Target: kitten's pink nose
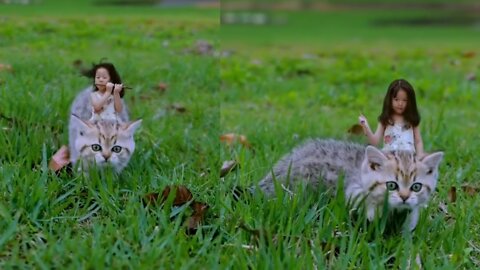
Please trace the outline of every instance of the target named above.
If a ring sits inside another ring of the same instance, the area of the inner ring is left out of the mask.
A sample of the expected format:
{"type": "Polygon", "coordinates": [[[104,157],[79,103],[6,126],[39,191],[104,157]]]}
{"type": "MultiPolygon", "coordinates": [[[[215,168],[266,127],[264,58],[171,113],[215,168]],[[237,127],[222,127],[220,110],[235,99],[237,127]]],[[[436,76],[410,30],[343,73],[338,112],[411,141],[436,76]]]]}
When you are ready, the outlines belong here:
{"type": "Polygon", "coordinates": [[[399,197],[403,200],[404,204],[409,197],[409,195],[407,194],[402,194],[398,195],[401,196],[399,197]]]}
{"type": "Polygon", "coordinates": [[[109,161],[107,160],[111,157],[111,153],[102,153],[103,158],[104,156],[105,161],[109,161]]]}

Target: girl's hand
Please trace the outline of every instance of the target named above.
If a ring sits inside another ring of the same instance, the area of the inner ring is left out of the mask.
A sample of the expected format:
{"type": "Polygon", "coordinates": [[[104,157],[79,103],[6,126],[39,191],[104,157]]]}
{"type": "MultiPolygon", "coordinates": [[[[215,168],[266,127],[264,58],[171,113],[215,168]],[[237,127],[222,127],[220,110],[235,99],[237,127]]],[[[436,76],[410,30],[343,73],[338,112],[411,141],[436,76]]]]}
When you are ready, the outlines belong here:
{"type": "Polygon", "coordinates": [[[115,84],[114,90],[114,94],[118,94],[122,91],[123,87],[123,84],[115,84]]]}
{"type": "Polygon", "coordinates": [[[109,82],[106,84],[106,92],[111,93],[113,89],[114,85],[113,83],[109,82]]]}
{"type": "Polygon", "coordinates": [[[368,122],[365,116],[364,115],[360,115],[359,118],[359,124],[364,127],[368,127],[368,122]]]}

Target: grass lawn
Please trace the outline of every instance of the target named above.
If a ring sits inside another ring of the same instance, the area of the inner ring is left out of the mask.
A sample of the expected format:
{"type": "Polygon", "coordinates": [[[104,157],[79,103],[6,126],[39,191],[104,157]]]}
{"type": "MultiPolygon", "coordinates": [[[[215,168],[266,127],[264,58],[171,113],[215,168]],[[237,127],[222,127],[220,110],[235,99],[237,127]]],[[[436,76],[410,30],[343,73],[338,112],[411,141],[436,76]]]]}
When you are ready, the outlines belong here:
{"type": "Polygon", "coordinates": [[[97,8],[87,5],[77,7],[54,5],[47,1],[44,6],[0,5],[0,62],[4,67],[0,72],[0,111],[2,115],[0,145],[0,268],[82,268],[91,269],[132,267],[136,269],[169,267],[174,268],[191,264],[188,253],[192,245],[204,244],[200,239],[192,241],[183,234],[182,223],[170,220],[171,211],[147,210],[141,202],[147,192],[161,191],[168,184],[180,183],[188,186],[199,199],[211,203],[215,198],[205,187],[218,185],[219,105],[218,91],[219,83],[218,62],[212,55],[202,55],[195,52],[196,41],[205,40],[218,48],[218,11],[213,10],[141,8],[97,8]],[[68,141],[67,129],[70,105],[76,94],[91,83],[74,66],[74,62],[80,61],[86,66],[105,58],[115,64],[125,84],[134,88],[126,93],[125,98],[132,119],[143,118],[141,130],[136,134],[137,147],[130,164],[119,179],[110,178],[86,180],[81,177],[56,176],[45,169],[51,154],[68,141]],[[164,93],[158,89],[158,83],[166,83],[167,89],[164,93]],[[173,108],[184,107],[185,113],[173,108]]]}
{"type": "Polygon", "coordinates": [[[336,201],[327,205],[318,198],[308,203],[277,200],[275,210],[260,203],[253,211],[251,204],[246,208],[251,216],[244,218],[245,214],[237,210],[238,218],[246,219],[252,227],[263,228],[271,233],[299,237],[282,242],[276,246],[262,245],[256,255],[280,268],[310,269],[317,265],[321,269],[328,265],[335,269],[361,268],[366,269],[405,267],[405,263],[412,254],[420,254],[426,269],[476,268],[480,266],[480,220],[473,210],[479,206],[478,194],[470,195],[461,189],[462,185],[477,185],[480,176],[478,154],[480,149],[477,124],[480,114],[478,110],[480,60],[478,47],[480,29],[476,25],[429,26],[387,25],[377,24],[391,18],[400,21],[422,17],[435,18],[446,16],[446,12],[399,11],[337,11],[317,13],[313,12],[271,12],[269,16],[285,23],[258,26],[244,25],[223,25],[220,32],[222,48],[231,54],[221,60],[221,128],[223,133],[245,134],[255,151],[246,148],[222,149],[222,160],[238,159],[241,169],[225,178],[225,182],[246,185],[262,178],[279,158],[304,140],[314,137],[343,139],[366,143],[365,137],[351,135],[346,131],[356,122],[360,112],[364,113],[373,124],[377,119],[389,83],[395,78],[406,78],[415,87],[422,120],[421,129],[426,151],[445,150],[445,158],[442,164],[438,188],[428,208],[423,211],[422,220],[412,237],[399,236],[387,237],[377,235],[371,240],[366,232],[350,227],[344,210],[336,208],[336,201]],[[451,203],[448,196],[452,186],[459,190],[456,203],[451,203]],[[325,242],[338,247],[337,256],[332,255],[333,251],[323,246],[325,242]],[[441,202],[447,205],[448,215],[438,209],[441,202]],[[314,240],[310,246],[307,239],[314,240]]]}
{"type": "MultiPolygon", "coordinates": [[[[392,32],[390,28],[370,29],[369,19],[375,15],[354,13],[341,19],[333,13],[321,19],[339,26],[321,36],[315,35],[322,28],[298,31],[296,27],[249,28],[241,26],[219,26],[219,10],[163,9],[144,7],[95,7],[86,2],[73,7],[57,0],[34,6],[0,6],[0,118],[0,268],[141,269],[297,269],[405,268],[411,255],[420,254],[426,269],[472,269],[480,267],[480,220],[475,211],[479,204],[478,195],[470,196],[460,188],[464,184],[475,185],[480,176],[478,156],[479,145],[477,131],[480,57],[474,45],[478,40],[476,28],[434,29],[408,42],[402,38],[381,40],[392,32]],[[347,129],[355,123],[359,112],[364,112],[372,124],[380,111],[380,104],[389,81],[402,76],[414,85],[422,118],[422,133],[426,150],[445,149],[438,189],[429,207],[424,210],[415,234],[384,236],[373,225],[363,230],[363,224],[351,223],[342,199],[331,200],[322,194],[305,193],[292,199],[283,195],[273,201],[253,195],[237,202],[231,196],[233,187],[253,185],[269,171],[274,162],[296,145],[311,137],[329,137],[364,142],[363,138],[347,134],[347,129]],[[80,176],[55,175],[46,169],[48,159],[62,144],[66,144],[69,107],[77,92],[89,84],[72,64],[79,59],[87,66],[105,57],[116,65],[124,82],[133,88],[124,95],[133,119],[143,118],[142,128],[136,134],[137,147],[130,164],[118,179],[109,175],[87,179],[80,176]],[[142,200],[148,192],[161,192],[165,185],[185,184],[197,200],[210,205],[205,220],[195,235],[186,235],[184,222],[192,211],[186,206],[145,207],[142,200]],[[192,50],[198,40],[207,40],[218,50],[233,52],[230,56],[200,55],[192,50]],[[248,148],[236,143],[230,147],[220,142],[219,135],[232,132],[245,135],[252,146],[248,148]],[[241,167],[223,178],[218,177],[223,160],[236,160],[241,167]],[[359,36],[351,41],[347,18],[358,28],[359,36]],[[447,193],[451,187],[457,187],[457,201],[450,204],[447,193]],[[438,210],[439,202],[447,203],[448,215],[438,210]],[[156,87],[161,81],[169,86],[164,93],[156,87]],[[171,108],[185,107],[185,113],[171,108]]],[[[411,29],[396,29],[406,38],[411,29]]],[[[291,23],[304,28],[304,23],[291,19],[291,23]]],[[[291,15],[306,19],[315,14],[291,15]]]]}

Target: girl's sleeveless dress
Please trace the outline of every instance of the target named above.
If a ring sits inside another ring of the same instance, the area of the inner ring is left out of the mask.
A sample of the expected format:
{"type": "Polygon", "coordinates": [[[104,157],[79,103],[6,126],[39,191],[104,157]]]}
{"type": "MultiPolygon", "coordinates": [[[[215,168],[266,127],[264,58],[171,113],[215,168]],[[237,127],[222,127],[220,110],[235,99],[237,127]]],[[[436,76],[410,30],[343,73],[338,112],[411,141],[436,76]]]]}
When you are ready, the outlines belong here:
{"type": "MultiPolygon", "coordinates": [[[[96,121],[101,120],[116,120],[117,118],[114,106],[114,100],[113,96],[110,96],[107,100],[100,113],[95,113],[95,112],[92,105],[92,117],[90,120],[96,121]]],[[[93,92],[92,95],[95,95],[96,100],[97,99],[101,98],[101,94],[98,92],[93,92]]]]}
{"type": "Polygon", "coordinates": [[[384,140],[384,145],[383,150],[388,151],[401,150],[405,150],[415,152],[414,135],[412,126],[404,123],[396,123],[393,125],[388,125],[385,130],[384,135],[383,142],[384,140]]]}

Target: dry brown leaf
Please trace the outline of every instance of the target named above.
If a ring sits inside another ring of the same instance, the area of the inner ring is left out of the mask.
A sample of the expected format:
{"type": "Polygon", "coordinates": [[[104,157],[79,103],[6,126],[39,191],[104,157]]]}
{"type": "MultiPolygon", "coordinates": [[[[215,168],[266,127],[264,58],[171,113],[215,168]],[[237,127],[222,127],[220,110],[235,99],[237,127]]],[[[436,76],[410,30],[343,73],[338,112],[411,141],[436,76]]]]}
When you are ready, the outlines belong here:
{"type": "Polygon", "coordinates": [[[360,124],[356,124],[352,125],[348,130],[348,133],[355,135],[362,135],[364,133],[363,128],[360,124]]]}
{"type": "Polygon", "coordinates": [[[251,148],[251,145],[245,135],[240,135],[233,133],[227,133],[229,134],[224,134],[220,136],[220,141],[225,143],[226,145],[231,146],[234,142],[238,141],[239,143],[245,147],[250,148],[251,148]]]}
{"type": "Polygon", "coordinates": [[[175,192],[175,196],[172,205],[177,206],[183,205],[193,199],[192,193],[184,186],[166,186],[160,195],[158,192],[149,193],[144,196],[144,200],[145,204],[156,204],[160,203],[161,204],[165,202],[172,191],[175,192]]]}
{"type": "Polygon", "coordinates": [[[467,195],[472,196],[478,195],[480,193],[480,189],[479,187],[475,187],[470,185],[462,185],[462,189],[467,195]]]}
{"type": "Polygon", "coordinates": [[[207,204],[195,201],[193,201],[193,197],[191,192],[184,186],[181,185],[177,186],[169,186],[165,187],[161,194],[157,192],[151,193],[146,194],[143,199],[145,205],[155,205],[163,203],[166,201],[170,194],[170,192],[175,192],[175,197],[172,204],[174,206],[180,206],[191,201],[192,201],[190,206],[193,210],[192,216],[191,216],[185,221],[186,229],[186,233],[189,235],[195,234],[199,225],[203,222],[207,211],[209,207],[207,204]]]}
{"type": "Polygon", "coordinates": [[[145,195],[143,199],[143,202],[145,206],[148,205],[155,205],[157,202],[159,194],[158,192],[153,192],[145,195]]]}
{"type": "Polygon", "coordinates": [[[161,82],[157,84],[155,88],[161,92],[163,93],[164,92],[168,89],[168,85],[166,83],[162,82],[161,82]]]}
{"type": "Polygon", "coordinates": [[[13,71],[12,66],[10,64],[6,64],[0,63],[0,71],[6,71],[10,72],[13,71]]]}
{"type": "Polygon", "coordinates": [[[238,163],[234,160],[230,160],[228,161],[224,161],[221,168],[220,173],[220,177],[223,177],[232,171],[238,168],[238,163]]]}
{"type": "Polygon", "coordinates": [[[252,147],[250,146],[252,145],[248,142],[247,137],[243,135],[239,135],[239,142],[244,146],[248,148],[252,147]]]}
{"type": "Polygon", "coordinates": [[[193,202],[191,206],[193,209],[193,213],[192,215],[186,222],[187,229],[186,230],[187,234],[191,235],[196,233],[198,226],[200,226],[204,219],[209,206],[206,204],[198,202],[193,202]]]}
{"type": "Polygon", "coordinates": [[[465,58],[474,58],[476,54],[474,51],[467,51],[469,52],[465,52],[461,55],[465,58]]]}
{"type": "Polygon", "coordinates": [[[233,133],[227,133],[229,134],[224,134],[220,136],[220,141],[223,142],[228,145],[232,145],[235,139],[236,135],[233,133]]]}
{"type": "Polygon", "coordinates": [[[161,199],[163,203],[167,199],[172,189],[175,193],[175,197],[173,203],[174,206],[179,206],[184,204],[188,202],[193,199],[192,193],[184,186],[174,186],[172,187],[168,186],[163,190],[161,199]]]}
{"type": "Polygon", "coordinates": [[[72,62],[74,63],[72,63],[75,68],[79,68],[82,67],[83,63],[84,62],[80,59],[77,59],[72,62]]]}
{"type": "Polygon", "coordinates": [[[475,73],[469,73],[471,74],[467,74],[465,78],[466,78],[466,80],[470,81],[474,81],[476,80],[476,76],[475,73]]]}
{"type": "Polygon", "coordinates": [[[457,198],[456,191],[456,187],[452,186],[448,192],[448,197],[450,202],[453,203],[455,202],[457,198]]]}
{"type": "Polygon", "coordinates": [[[170,106],[169,108],[181,113],[182,113],[186,112],[186,108],[182,105],[178,103],[175,103],[171,105],[170,106]]]}

